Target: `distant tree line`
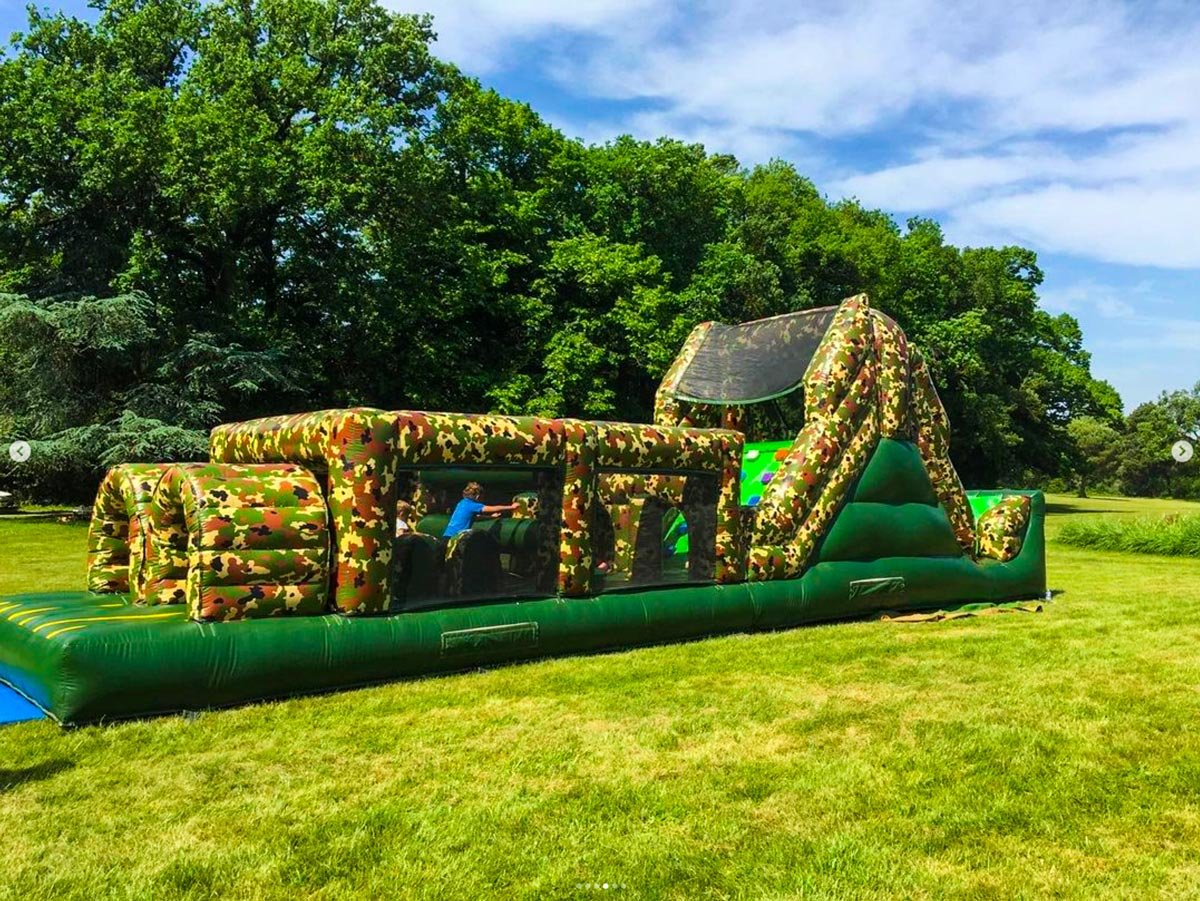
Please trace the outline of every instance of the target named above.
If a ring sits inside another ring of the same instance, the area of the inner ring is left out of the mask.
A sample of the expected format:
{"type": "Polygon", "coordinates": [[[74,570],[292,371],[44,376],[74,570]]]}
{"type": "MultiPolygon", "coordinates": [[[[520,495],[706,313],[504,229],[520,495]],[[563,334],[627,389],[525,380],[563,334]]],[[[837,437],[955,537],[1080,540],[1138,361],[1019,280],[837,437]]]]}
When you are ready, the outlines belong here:
{"type": "Polygon", "coordinates": [[[830,202],[788,162],[743,167],[733,158],[669,138],[585,146],[544,123],[527,105],[506,99],[434,57],[429,17],[392,14],[373,0],[107,0],[94,24],[34,10],[0,66],[0,433],[36,440],[34,461],[0,470],[0,480],[46,497],[87,497],[106,462],[202,455],[206,430],[218,421],[344,405],[552,414],[646,420],[655,386],[689,330],[703,319],[737,322],[822,305],[865,290],[926,351],[954,427],[953,457],[969,486],[1072,476],[1083,464],[1069,424],[1082,416],[1115,430],[1124,429],[1117,392],[1092,377],[1078,322],[1039,308],[1037,256],[1021,247],[959,249],[946,243],[937,222],[915,218],[904,225],[853,200],[830,202]]]}
{"type": "Polygon", "coordinates": [[[1139,405],[1128,417],[1115,423],[1090,416],[1080,416],[1069,422],[1068,431],[1076,446],[1076,457],[1071,476],[1072,485],[1080,496],[1085,496],[1089,490],[1130,495],[1200,499],[1200,382],[1190,390],[1163,392],[1157,400],[1139,405]],[[1181,441],[1187,442],[1193,449],[1192,458],[1181,461],[1173,455],[1174,446],[1181,441]]]}

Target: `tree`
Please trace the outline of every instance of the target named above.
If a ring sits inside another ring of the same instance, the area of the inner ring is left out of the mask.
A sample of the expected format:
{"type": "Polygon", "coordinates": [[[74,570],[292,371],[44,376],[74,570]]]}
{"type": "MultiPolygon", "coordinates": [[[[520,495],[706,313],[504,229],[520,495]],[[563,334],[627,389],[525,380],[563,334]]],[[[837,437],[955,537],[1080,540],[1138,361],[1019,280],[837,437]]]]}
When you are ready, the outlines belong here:
{"type": "Polygon", "coordinates": [[[0,289],[15,294],[0,304],[0,360],[16,361],[22,374],[0,388],[0,427],[55,446],[64,476],[43,479],[84,494],[101,458],[153,450],[132,441],[140,421],[165,457],[192,452],[204,430],[218,421],[332,406],[482,410],[647,419],[658,380],[692,327],[708,318],[736,322],[834,303],[864,290],[925,349],[954,426],[952,453],[969,484],[1072,471],[1076,452],[1067,424],[1082,414],[1109,421],[1121,407],[1111,387],[1092,379],[1077,322],[1039,310],[1037,257],[1023,247],[956,249],[931,219],[897,222],[852,200],[830,202],[791,165],[780,160],[745,170],[731,157],[670,138],[647,142],[624,137],[591,148],[567,139],[529,108],[484,88],[433,56],[431,20],[392,13],[375,0],[99,0],[95,24],[35,10],[0,66],[0,289]]]}
{"type": "Polygon", "coordinates": [[[428,126],[430,110],[450,71],[428,56],[429,21],[393,15],[367,0],[199,3],[193,0],[112,0],[100,4],[96,25],[31,9],[29,27],[0,69],[0,283],[29,297],[8,297],[0,311],[0,357],[15,363],[20,374],[1,395],[5,430],[59,443],[41,445],[44,460],[93,455],[88,476],[139,420],[168,453],[194,452],[200,431],[225,417],[304,407],[335,385],[350,383],[349,402],[365,387],[337,377],[341,360],[353,374],[353,322],[376,280],[363,255],[382,178],[404,142],[428,126]],[[180,436],[156,430],[157,421],[184,429],[180,436]]]}
{"type": "MultiPolygon", "coordinates": [[[[305,335],[306,345],[330,362],[348,357],[346,317],[376,291],[367,259],[381,194],[395,186],[387,173],[406,143],[429,126],[430,112],[448,72],[428,54],[429,20],[390,14],[369,0],[272,0],[205,4],[189,0],[107,0],[94,26],[31,10],[29,30],[0,68],[0,194],[4,198],[0,229],[4,282],[10,289],[37,297],[75,297],[121,290],[141,290],[163,309],[166,349],[179,349],[191,334],[203,332],[262,348],[276,343],[278,335],[305,335]]],[[[338,377],[317,367],[315,379],[338,377]]]]}
{"type": "Polygon", "coordinates": [[[1200,381],[1189,390],[1182,390],[1162,393],[1157,403],[1175,430],[1175,440],[1187,439],[1194,443],[1200,443],[1200,381]]]}
{"type": "Polygon", "coordinates": [[[1119,469],[1122,446],[1120,433],[1105,421],[1089,416],[1080,416],[1068,422],[1067,431],[1075,445],[1076,455],[1074,467],[1077,478],[1078,497],[1087,498],[1087,488],[1099,481],[1113,478],[1119,469]]]}
{"type": "Polygon", "coordinates": [[[1119,472],[1122,490],[1127,494],[1138,496],[1167,496],[1200,498],[1200,460],[1195,459],[1183,464],[1177,462],[1172,455],[1172,446],[1182,438],[1200,445],[1200,383],[1188,391],[1163,392],[1157,401],[1141,404],[1128,417],[1125,439],[1122,443],[1119,472]]]}

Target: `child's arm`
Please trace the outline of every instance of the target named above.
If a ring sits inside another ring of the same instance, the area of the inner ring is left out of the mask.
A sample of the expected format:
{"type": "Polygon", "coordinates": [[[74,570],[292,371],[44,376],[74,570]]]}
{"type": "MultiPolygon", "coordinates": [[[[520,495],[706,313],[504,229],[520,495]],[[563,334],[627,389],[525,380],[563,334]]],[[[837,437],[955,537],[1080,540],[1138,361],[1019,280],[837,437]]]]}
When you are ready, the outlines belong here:
{"type": "Polygon", "coordinates": [[[492,515],[515,511],[519,505],[515,503],[504,505],[487,505],[479,512],[483,515],[492,515]]]}

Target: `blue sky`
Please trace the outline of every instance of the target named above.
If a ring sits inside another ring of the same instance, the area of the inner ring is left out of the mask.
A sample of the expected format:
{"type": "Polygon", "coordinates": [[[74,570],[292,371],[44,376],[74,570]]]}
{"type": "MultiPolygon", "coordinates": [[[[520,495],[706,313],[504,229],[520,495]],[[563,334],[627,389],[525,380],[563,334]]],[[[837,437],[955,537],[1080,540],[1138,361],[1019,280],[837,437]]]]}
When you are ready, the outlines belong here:
{"type": "MultiPolygon", "coordinates": [[[[1047,310],[1072,312],[1081,322],[1096,374],[1117,386],[1128,407],[1200,380],[1200,50],[1200,2],[945,2],[941,0],[879,0],[863,2],[664,2],[660,0],[424,0],[439,33],[437,52],[508,96],[526,101],[569,135],[600,142],[626,132],[648,139],[664,134],[703,142],[711,151],[732,152],[747,165],[777,156],[793,162],[831,198],[854,196],[903,220],[917,213],[941,220],[950,241],[966,245],[1016,242],[1037,250],[1046,278],[1041,294],[1047,310]]],[[[24,3],[0,0],[0,33],[21,28],[24,3]]],[[[85,4],[73,0],[49,5],[77,13],[85,4]]],[[[419,11],[406,3],[384,0],[392,9],[419,11]]]]}

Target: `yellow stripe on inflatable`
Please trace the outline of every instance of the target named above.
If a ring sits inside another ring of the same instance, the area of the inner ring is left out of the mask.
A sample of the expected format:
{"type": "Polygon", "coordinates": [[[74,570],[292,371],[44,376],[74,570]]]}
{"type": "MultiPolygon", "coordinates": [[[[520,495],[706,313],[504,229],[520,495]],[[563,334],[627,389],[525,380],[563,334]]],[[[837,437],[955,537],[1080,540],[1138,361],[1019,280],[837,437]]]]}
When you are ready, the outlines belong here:
{"type": "Polygon", "coordinates": [[[82,625],[77,625],[73,626],[68,626],[49,633],[45,636],[47,639],[51,639],[63,634],[84,629],[86,627],[82,625]]]}
{"type": "Polygon", "coordinates": [[[36,618],[38,614],[46,612],[58,610],[60,608],[54,607],[47,607],[43,608],[38,608],[31,610],[18,610],[8,615],[9,620],[23,625],[31,619],[36,618]],[[20,617],[28,617],[28,619],[17,619],[20,617]]]}
{"type": "MultiPolygon", "coordinates": [[[[104,616],[100,617],[82,617],[48,622],[32,627],[31,631],[37,632],[43,629],[74,623],[80,623],[87,624],[95,622],[126,620],[132,618],[124,616],[104,616]]],[[[168,618],[185,618],[180,615],[186,612],[181,610],[164,613],[145,614],[135,618],[141,620],[168,618]]]]}
{"type": "MultiPolygon", "coordinates": [[[[42,614],[49,612],[63,612],[61,607],[49,607],[30,609],[12,609],[22,607],[18,604],[5,604],[0,610],[0,615],[7,613],[10,621],[16,622],[20,625],[26,625],[42,614]]],[[[102,609],[123,608],[129,606],[123,602],[103,604],[95,605],[94,609],[102,609]]]]}
{"type": "MultiPolygon", "coordinates": [[[[47,607],[28,610],[13,611],[9,616],[10,621],[16,622],[20,625],[26,625],[46,612],[74,612],[70,608],[65,611],[59,607],[47,607]]],[[[124,607],[129,605],[122,603],[108,605],[96,605],[107,607],[124,607]]]]}

